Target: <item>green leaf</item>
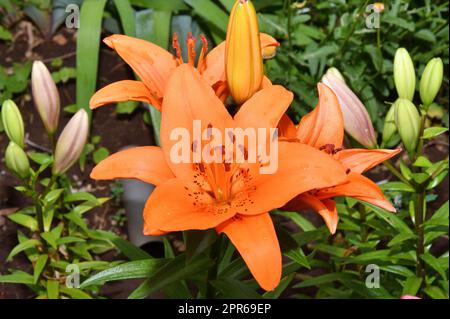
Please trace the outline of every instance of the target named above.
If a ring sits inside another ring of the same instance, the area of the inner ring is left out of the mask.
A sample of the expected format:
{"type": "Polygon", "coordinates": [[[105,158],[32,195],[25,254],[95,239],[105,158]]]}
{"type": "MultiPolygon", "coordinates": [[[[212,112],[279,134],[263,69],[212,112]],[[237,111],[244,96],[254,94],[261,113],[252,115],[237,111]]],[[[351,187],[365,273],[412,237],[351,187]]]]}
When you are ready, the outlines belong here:
{"type": "Polygon", "coordinates": [[[433,269],[445,280],[447,280],[447,275],[446,277],[445,269],[442,268],[441,264],[438,259],[429,253],[424,253],[421,257],[422,260],[426,262],[425,263],[433,269]]]}
{"type": "Polygon", "coordinates": [[[131,114],[136,110],[139,105],[139,103],[135,101],[123,101],[125,102],[121,102],[117,103],[116,109],[116,113],[119,114],[131,114]]]}
{"type": "Polygon", "coordinates": [[[231,10],[235,2],[235,0],[219,0],[219,1],[225,8],[228,12],[231,12],[231,10]]]}
{"type": "Polygon", "coordinates": [[[41,274],[44,269],[48,259],[48,255],[39,255],[39,256],[34,266],[34,274],[33,276],[35,285],[37,283],[39,278],[41,274]]]}
{"type": "Polygon", "coordinates": [[[59,293],[59,282],[56,280],[47,280],[47,295],[48,299],[58,299],[59,293]]]}
{"type": "Polygon", "coordinates": [[[44,201],[45,204],[52,204],[58,200],[58,199],[64,191],[64,189],[62,188],[60,189],[56,189],[51,191],[45,196],[44,201]]]}
{"type": "Polygon", "coordinates": [[[429,286],[424,289],[424,290],[427,295],[434,299],[449,299],[448,294],[444,293],[439,287],[433,286],[429,286]]]}
{"type": "Polygon", "coordinates": [[[69,194],[64,197],[64,201],[67,202],[85,201],[89,201],[95,203],[97,203],[97,198],[93,195],[87,192],[79,192],[75,193],[69,194]]]}
{"type": "Polygon", "coordinates": [[[7,258],[7,261],[9,261],[16,255],[21,252],[34,247],[41,245],[41,242],[35,239],[29,239],[15,246],[10,253],[7,258]]]}
{"type": "Polygon", "coordinates": [[[30,284],[30,285],[34,284],[34,280],[33,276],[27,273],[23,272],[15,272],[15,273],[7,275],[0,275],[0,283],[7,283],[26,284],[30,284]]]}
{"type": "Polygon", "coordinates": [[[116,7],[119,14],[122,26],[123,29],[125,34],[129,36],[134,37],[136,36],[134,11],[130,3],[130,1],[126,0],[114,0],[114,3],[116,7]]]}
{"type": "Polygon", "coordinates": [[[177,281],[184,280],[192,276],[200,274],[198,273],[206,272],[213,263],[207,256],[199,256],[193,259],[190,263],[186,264],[184,255],[179,255],[179,256],[171,260],[150,276],[143,284],[130,294],[129,299],[142,299],[172,283],[177,281]]]}
{"type": "Polygon", "coordinates": [[[240,281],[233,279],[221,279],[217,280],[211,281],[211,285],[217,289],[221,293],[220,297],[225,298],[250,299],[259,299],[262,297],[248,286],[244,284],[240,281]]]}
{"type": "Polygon", "coordinates": [[[193,8],[195,13],[207,21],[213,26],[217,28],[224,37],[227,29],[228,21],[228,15],[215,4],[211,1],[207,0],[185,0],[183,1],[193,8]]]}
{"type": "Polygon", "coordinates": [[[391,252],[391,250],[387,249],[385,250],[379,250],[366,252],[349,259],[346,263],[361,263],[366,264],[372,262],[380,262],[387,261],[391,260],[390,256],[391,252]]]}
{"type": "Polygon", "coordinates": [[[291,274],[282,278],[279,284],[273,291],[269,291],[265,293],[264,293],[263,297],[266,299],[275,299],[279,298],[282,293],[286,290],[294,278],[296,274],[295,273],[291,273],[291,274]]]}
{"type": "Polygon", "coordinates": [[[200,254],[206,250],[217,238],[217,234],[215,230],[202,231],[194,230],[184,231],[185,244],[186,246],[186,257],[188,261],[195,256],[200,254]]]}
{"type": "Polygon", "coordinates": [[[97,164],[99,163],[109,156],[110,153],[109,152],[105,147],[99,147],[93,154],[93,159],[95,164],[97,164]]]}
{"type": "Polygon", "coordinates": [[[300,265],[308,269],[311,269],[309,262],[302,249],[300,247],[297,249],[293,249],[283,254],[300,265]]]}
{"type": "Polygon", "coordinates": [[[155,10],[166,11],[174,11],[185,10],[190,9],[183,2],[183,0],[169,0],[171,1],[163,0],[130,0],[130,2],[133,6],[137,6],[146,8],[150,8],[155,10]]]}
{"type": "Polygon", "coordinates": [[[401,244],[405,241],[408,240],[416,239],[417,236],[415,234],[407,233],[400,233],[397,235],[388,243],[388,247],[390,247],[401,244]]]}
{"type": "Polygon", "coordinates": [[[0,40],[2,40],[11,41],[13,37],[11,32],[5,28],[1,25],[0,26],[0,40]]]}
{"type": "Polygon", "coordinates": [[[46,153],[32,152],[30,152],[26,154],[35,162],[40,165],[47,165],[51,164],[53,160],[52,156],[46,153]]]}
{"type": "Polygon", "coordinates": [[[18,224],[24,226],[28,228],[32,231],[36,231],[38,228],[38,224],[35,218],[31,216],[24,214],[20,213],[16,213],[7,216],[9,219],[18,224]]]}
{"type": "Polygon", "coordinates": [[[435,42],[436,42],[436,37],[434,33],[431,30],[427,29],[422,29],[415,33],[414,35],[416,38],[424,40],[432,43],[435,42]]]}
{"type": "Polygon", "coordinates": [[[92,299],[92,297],[88,294],[81,290],[76,288],[70,288],[62,286],[60,288],[60,293],[69,296],[70,298],[77,299],[92,299]]]}
{"type": "Polygon", "coordinates": [[[418,277],[414,275],[407,278],[403,286],[402,295],[416,295],[420,288],[422,282],[422,278],[421,278],[418,277]]]}
{"type": "Polygon", "coordinates": [[[406,223],[401,220],[395,213],[389,212],[373,205],[366,203],[362,202],[365,206],[369,207],[374,213],[384,220],[395,229],[399,232],[405,232],[403,233],[413,234],[413,232],[406,223]]]}
{"type": "Polygon", "coordinates": [[[441,225],[448,226],[449,212],[449,201],[447,200],[432,216],[429,220],[424,223],[424,226],[435,225],[441,225]],[[441,222],[446,221],[443,223],[441,222]]]}
{"type": "Polygon", "coordinates": [[[92,276],[83,282],[80,286],[80,288],[85,288],[89,286],[95,285],[111,281],[130,279],[141,278],[145,278],[150,276],[154,273],[168,261],[164,259],[146,259],[144,260],[140,260],[128,262],[111,268],[100,272],[92,276]]]}
{"type": "Polygon", "coordinates": [[[448,131],[448,128],[444,127],[429,127],[431,128],[427,128],[424,130],[423,139],[430,139],[434,137],[438,136],[448,131]]]}
{"type": "Polygon", "coordinates": [[[433,164],[429,159],[424,156],[419,156],[413,164],[413,166],[418,167],[428,168],[432,166],[433,164]]]}
{"type": "Polygon", "coordinates": [[[57,249],[57,237],[51,232],[45,232],[40,234],[41,236],[52,248],[57,249]]]}
{"type": "Polygon", "coordinates": [[[412,193],[415,192],[414,188],[405,183],[396,181],[398,182],[389,182],[381,184],[378,186],[384,191],[391,191],[408,192],[412,193]]]}
{"type": "Polygon", "coordinates": [[[293,286],[293,288],[301,288],[315,286],[319,286],[325,284],[331,283],[337,281],[341,279],[341,277],[347,277],[349,276],[343,273],[330,273],[328,274],[322,275],[306,279],[299,283],[293,286]]]}
{"type": "Polygon", "coordinates": [[[315,230],[316,228],[314,225],[300,214],[296,212],[285,212],[277,211],[276,214],[284,216],[289,218],[296,224],[304,231],[306,232],[315,230]]]}
{"type": "Polygon", "coordinates": [[[117,235],[111,232],[97,230],[95,231],[90,231],[89,234],[92,238],[96,238],[104,240],[108,240],[122,252],[125,256],[131,260],[153,259],[153,257],[143,250],[135,246],[129,242],[117,235]]]}
{"type": "Polygon", "coordinates": [[[76,79],[76,100],[78,108],[84,108],[90,115],[89,100],[95,91],[97,78],[101,29],[102,29],[102,19],[106,0],[85,0],[81,8],[80,17],[80,26],[77,37],[76,62],[77,70],[76,79]]]}

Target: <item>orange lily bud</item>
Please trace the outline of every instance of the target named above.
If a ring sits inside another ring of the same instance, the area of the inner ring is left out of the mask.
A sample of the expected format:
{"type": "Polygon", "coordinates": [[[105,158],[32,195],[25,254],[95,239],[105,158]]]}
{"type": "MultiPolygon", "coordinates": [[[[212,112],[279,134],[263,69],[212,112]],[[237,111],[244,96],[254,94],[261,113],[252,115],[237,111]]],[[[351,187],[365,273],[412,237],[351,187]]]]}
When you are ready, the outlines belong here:
{"type": "Polygon", "coordinates": [[[275,53],[274,48],[268,49],[264,53],[261,49],[257,15],[253,4],[248,0],[238,0],[233,7],[230,16],[227,33],[225,58],[226,76],[231,95],[238,104],[242,104],[261,88],[263,77],[263,65],[262,54],[269,57],[275,53]]]}
{"type": "Polygon", "coordinates": [[[49,71],[46,67],[45,64],[40,61],[36,61],[33,63],[32,74],[32,90],[35,106],[48,133],[53,134],[56,130],[58,125],[60,110],[60,99],[56,85],[49,71]]]}
{"type": "Polygon", "coordinates": [[[55,158],[52,171],[56,176],[64,173],[77,161],[83,150],[86,143],[89,131],[89,121],[87,112],[83,109],[80,109],[70,120],[63,130],[57,142],[54,156],[55,158]]]}
{"type": "Polygon", "coordinates": [[[327,71],[327,73],[323,76],[322,81],[325,84],[336,94],[343,114],[345,131],[364,147],[369,148],[375,148],[377,144],[376,136],[371,119],[364,105],[352,90],[348,87],[341,74],[337,75],[339,71],[333,68],[327,71]]]}

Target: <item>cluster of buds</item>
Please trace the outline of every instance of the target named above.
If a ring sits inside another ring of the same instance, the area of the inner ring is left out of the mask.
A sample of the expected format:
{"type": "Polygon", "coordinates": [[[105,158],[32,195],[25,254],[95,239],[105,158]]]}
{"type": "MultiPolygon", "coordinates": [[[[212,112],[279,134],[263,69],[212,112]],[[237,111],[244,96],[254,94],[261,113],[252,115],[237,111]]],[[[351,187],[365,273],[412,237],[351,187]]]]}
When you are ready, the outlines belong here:
{"type": "MultiPolygon", "coordinates": [[[[25,140],[25,136],[24,123],[19,109],[13,101],[8,100],[3,103],[1,110],[2,120],[7,135],[10,141],[5,153],[5,159],[8,169],[20,178],[25,179],[30,176],[30,164],[27,155],[24,150],[25,140]]],[[[78,159],[82,152],[86,143],[89,131],[89,120],[87,112],[82,109],[75,114],[63,130],[56,145],[52,173],[58,175],[65,173],[78,159]]],[[[49,71],[42,62],[37,61],[33,63],[32,78],[32,85],[33,97],[36,108],[49,135],[54,135],[58,126],[60,110],[60,102],[57,89],[49,71]]]]}
{"type": "MultiPolygon", "coordinates": [[[[416,75],[413,62],[407,50],[403,48],[399,48],[395,54],[394,63],[394,80],[399,98],[393,105],[387,114],[383,134],[383,142],[387,142],[397,130],[404,145],[410,155],[415,151],[419,141],[420,136],[421,116],[418,109],[413,103],[415,91],[416,75]]],[[[420,96],[425,110],[432,104],[442,84],[443,72],[443,64],[441,58],[434,58],[429,61],[422,74],[420,82],[420,96]]]]}
{"type": "Polygon", "coordinates": [[[5,161],[8,169],[20,178],[27,178],[30,174],[30,165],[26,154],[23,149],[25,142],[25,135],[23,119],[17,105],[11,100],[7,100],[3,102],[1,110],[3,124],[7,135],[10,141],[5,153],[5,161]]]}
{"type": "Polygon", "coordinates": [[[334,92],[338,99],[343,114],[345,131],[360,144],[367,148],[376,148],[377,146],[376,134],[369,115],[364,105],[352,90],[347,85],[344,78],[336,68],[330,68],[322,78],[322,82],[330,88],[334,92]]]}

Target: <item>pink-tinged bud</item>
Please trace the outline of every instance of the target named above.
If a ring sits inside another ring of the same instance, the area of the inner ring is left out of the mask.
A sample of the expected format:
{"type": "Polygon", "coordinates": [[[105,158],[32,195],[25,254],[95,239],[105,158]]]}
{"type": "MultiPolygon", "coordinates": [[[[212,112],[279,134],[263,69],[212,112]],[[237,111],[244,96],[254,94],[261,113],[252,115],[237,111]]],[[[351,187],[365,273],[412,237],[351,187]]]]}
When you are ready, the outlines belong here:
{"type": "Polygon", "coordinates": [[[409,295],[408,295],[404,295],[399,298],[401,299],[422,299],[418,297],[417,296],[409,295]]]}
{"type": "Polygon", "coordinates": [[[338,98],[343,114],[345,131],[353,138],[362,145],[368,148],[375,148],[377,145],[376,134],[369,115],[365,107],[360,100],[351,89],[350,89],[342,78],[336,75],[336,70],[329,71],[322,77],[322,82],[330,88],[331,88],[338,98]]]}
{"type": "Polygon", "coordinates": [[[89,120],[87,112],[83,109],[80,109],[70,120],[62,132],[57,142],[55,151],[53,169],[53,174],[58,175],[65,173],[78,159],[84,149],[87,139],[89,131],[89,120]]]}
{"type": "Polygon", "coordinates": [[[48,133],[53,134],[56,130],[58,125],[60,112],[60,99],[56,85],[47,67],[40,61],[36,61],[33,63],[32,74],[32,81],[31,79],[33,97],[36,108],[48,133]]]}

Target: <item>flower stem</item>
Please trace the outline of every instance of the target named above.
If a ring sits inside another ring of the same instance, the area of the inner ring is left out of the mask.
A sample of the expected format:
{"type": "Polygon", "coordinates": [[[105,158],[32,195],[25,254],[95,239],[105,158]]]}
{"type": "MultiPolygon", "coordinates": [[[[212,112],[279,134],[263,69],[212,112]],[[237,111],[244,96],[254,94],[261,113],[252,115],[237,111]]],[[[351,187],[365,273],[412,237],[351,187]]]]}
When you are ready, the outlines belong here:
{"type": "Polygon", "coordinates": [[[415,229],[417,237],[416,248],[416,259],[417,257],[416,266],[416,276],[422,279],[422,288],[425,284],[426,275],[425,270],[424,263],[421,257],[423,256],[424,252],[424,229],[423,225],[425,212],[425,204],[426,206],[425,197],[425,190],[419,190],[416,196],[415,223],[415,229]]]}
{"type": "Polygon", "coordinates": [[[382,163],[388,168],[390,172],[400,180],[406,184],[410,186],[412,186],[411,184],[401,173],[390,161],[389,159],[382,163]]]}

